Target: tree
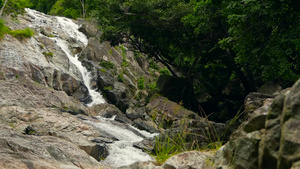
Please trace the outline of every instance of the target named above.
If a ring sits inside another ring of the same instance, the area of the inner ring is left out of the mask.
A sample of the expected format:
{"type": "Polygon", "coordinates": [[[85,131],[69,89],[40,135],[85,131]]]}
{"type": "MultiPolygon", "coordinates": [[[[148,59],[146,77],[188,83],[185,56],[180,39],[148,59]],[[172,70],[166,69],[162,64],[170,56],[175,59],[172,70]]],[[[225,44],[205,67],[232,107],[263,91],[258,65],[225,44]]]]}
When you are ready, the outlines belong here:
{"type": "Polygon", "coordinates": [[[100,25],[103,31],[102,39],[110,41],[113,46],[121,43],[130,44],[131,50],[138,50],[155,58],[168,67],[174,76],[179,76],[171,69],[175,67],[188,80],[194,85],[194,89],[203,88],[211,95],[216,104],[230,103],[234,100],[242,104],[243,97],[250,91],[254,91],[266,81],[278,80],[284,84],[295,81],[299,76],[299,43],[299,21],[299,12],[297,12],[295,0],[277,2],[269,0],[227,0],[223,1],[219,0],[150,0],[146,1],[140,0],[131,1],[127,0],[103,0],[97,14],[100,25]],[[238,88],[242,84],[242,91],[234,97],[223,93],[228,84],[236,80],[238,88]]]}
{"type": "Polygon", "coordinates": [[[50,11],[52,7],[56,2],[58,0],[30,0],[30,1],[32,4],[31,8],[47,14],[49,11],[50,13],[50,11]]]}
{"type": "Polygon", "coordinates": [[[15,16],[19,14],[21,14],[25,12],[24,8],[29,7],[32,5],[28,0],[5,0],[1,8],[0,12],[0,16],[2,16],[4,13],[9,14],[14,17],[15,16]]]}
{"type": "Polygon", "coordinates": [[[91,13],[91,11],[97,7],[97,2],[100,0],[57,0],[55,4],[53,6],[50,12],[50,14],[54,15],[58,15],[76,19],[76,18],[80,17],[84,18],[88,17],[91,13]]]}

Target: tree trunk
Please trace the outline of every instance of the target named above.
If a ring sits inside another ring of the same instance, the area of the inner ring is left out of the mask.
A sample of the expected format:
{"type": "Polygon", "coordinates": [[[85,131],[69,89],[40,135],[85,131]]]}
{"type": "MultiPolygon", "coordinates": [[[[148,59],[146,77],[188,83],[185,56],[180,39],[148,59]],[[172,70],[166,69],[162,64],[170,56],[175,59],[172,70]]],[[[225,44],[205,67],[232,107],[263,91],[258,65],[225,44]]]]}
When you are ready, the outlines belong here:
{"type": "Polygon", "coordinates": [[[2,7],[1,8],[0,12],[0,16],[2,16],[3,12],[8,0],[5,0],[5,1],[2,7]]]}
{"type": "Polygon", "coordinates": [[[85,18],[86,16],[86,10],[85,1],[84,0],[80,0],[80,1],[82,8],[82,18],[85,18]]]}

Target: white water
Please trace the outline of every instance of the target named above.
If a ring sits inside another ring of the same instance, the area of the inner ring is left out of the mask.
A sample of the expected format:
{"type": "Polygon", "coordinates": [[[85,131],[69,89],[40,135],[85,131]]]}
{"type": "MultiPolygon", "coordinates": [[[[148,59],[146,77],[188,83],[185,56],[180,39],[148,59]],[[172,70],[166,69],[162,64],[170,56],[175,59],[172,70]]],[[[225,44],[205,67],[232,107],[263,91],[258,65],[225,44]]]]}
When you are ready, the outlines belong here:
{"type": "MultiPolygon", "coordinates": [[[[137,148],[133,147],[133,142],[138,142],[143,140],[143,138],[134,133],[134,132],[111,123],[112,119],[106,119],[102,117],[98,117],[99,121],[100,122],[92,122],[88,121],[88,122],[96,127],[101,131],[109,133],[111,135],[115,138],[119,140],[120,141],[117,141],[112,144],[108,144],[109,151],[109,155],[106,159],[102,161],[102,163],[110,166],[119,167],[129,165],[134,163],[138,161],[150,161],[154,160],[150,155],[137,148]]],[[[132,129],[149,138],[152,137],[156,136],[158,134],[152,134],[145,131],[141,131],[137,129],[130,126],[132,129]]]]}
{"type": "Polygon", "coordinates": [[[105,101],[101,94],[95,90],[94,91],[91,87],[91,82],[92,78],[90,74],[87,70],[81,63],[78,59],[78,56],[73,54],[70,50],[68,45],[69,43],[64,39],[60,37],[70,37],[79,42],[81,43],[83,48],[88,45],[88,40],[86,36],[78,30],[79,26],[70,19],[62,17],[53,16],[49,16],[39,12],[30,9],[26,9],[27,13],[34,19],[32,27],[38,28],[42,27],[46,25],[50,26],[54,30],[55,38],[49,38],[54,40],[55,42],[62,50],[67,56],[70,61],[76,66],[80,73],[82,77],[84,84],[87,88],[92,99],[92,102],[87,105],[89,106],[93,106],[93,105],[105,103],[105,101]]]}

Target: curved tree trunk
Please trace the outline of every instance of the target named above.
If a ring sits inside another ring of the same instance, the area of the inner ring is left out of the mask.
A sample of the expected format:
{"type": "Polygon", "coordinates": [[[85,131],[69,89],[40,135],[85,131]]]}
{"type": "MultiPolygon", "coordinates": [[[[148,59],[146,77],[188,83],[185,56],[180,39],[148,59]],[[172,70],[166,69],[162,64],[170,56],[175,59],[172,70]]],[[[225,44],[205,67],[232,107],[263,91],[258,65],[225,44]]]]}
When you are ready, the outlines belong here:
{"type": "Polygon", "coordinates": [[[0,16],[2,16],[3,12],[8,0],[5,0],[5,1],[2,7],[1,8],[0,12],[0,16]]]}

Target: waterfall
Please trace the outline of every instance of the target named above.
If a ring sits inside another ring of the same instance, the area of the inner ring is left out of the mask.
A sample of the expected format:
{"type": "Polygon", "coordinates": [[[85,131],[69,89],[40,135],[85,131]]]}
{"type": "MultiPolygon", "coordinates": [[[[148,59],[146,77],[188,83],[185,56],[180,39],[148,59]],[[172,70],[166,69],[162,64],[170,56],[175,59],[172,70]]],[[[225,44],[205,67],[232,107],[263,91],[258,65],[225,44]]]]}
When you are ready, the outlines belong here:
{"type": "Polygon", "coordinates": [[[78,59],[78,54],[74,55],[70,50],[68,44],[70,44],[66,41],[67,40],[60,37],[66,36],[73,39],[78,43],[78,42],[82,45],[83,49],[88,44],[88,40],[87,38],[82,32],[78,31],[79,26],[70,19],[62,17],[45,15],[45,14],[30,9],[26,9],[26,13],[33,18],[33,25],[31,25],[31,27],[38,28],[40,28],[46,25],[51,25],[51,27],[56,31],[52,32],[57,36],[55,37],[49,37],[49,39],[51,39],[55,41],[55,42],[62,50],[66,55],[70,61],[70,62],[76,66],[82,77],[84,84],[87,88],[90,96],[91,96],[92,100],[93,101],[87,105],[89,106],[93,106],[93,105],[105,103],[105,101],[101,94],[95,90],[91,88],[91,84],[90,84],[92,79],[91,75],[78,59]]]}
{"type": "MultiPolygon", "coordinates": [[[[52,33],[55,37],[47,37],[41,34],[40,36],[45,37],[52,40],[65,54],[68,58],[70,62],[72,67],[76,67],[78,69],[74,72],[70,72],[70,71],[75,69],[69,69],[69,74],[74,74],[75,77],[81,76],[85,86],[87,87],[89,94],[92,98],[92,102],[87,105],[90,106],[98,104],[105,103],[105,101],[100,93],[92,89],[90,84],[92,79],[91,75],[78,59],[78,54],[73,54],[72,49],[70,48],[68,40],[76,41],[76,44],[78,44],[83,48],[88,45],[88,40],[84,34],[78,31],[78,25],[71,20],[63,17],[51,16],[29,9],[26,10],[32,21],[32,25],[28,25],[38,30],[44,27],[51,27],[52,33]],[[80,75],[75,75],[75,74],[79,74],[80,71],[80,75]]],[[[109,156],[101,163],[115,167],[126,166],[138,161],[149,161],[154,159],[150,155],[137,148],[133,147],[133,143],[141,141],[145,138],[153,137],[158,134],[152,134],[145,131],[141,131],[129,125],[124,124],[120,124],[114,121],[114,118],[108,119],[101,117],[97,117],[97,120],[92,121],[84,120],[87,123],[94,126],[100,131],[106,133],[113,138],[118,139],[114,143],[108,144],[109,150],[109,156]]]]}

